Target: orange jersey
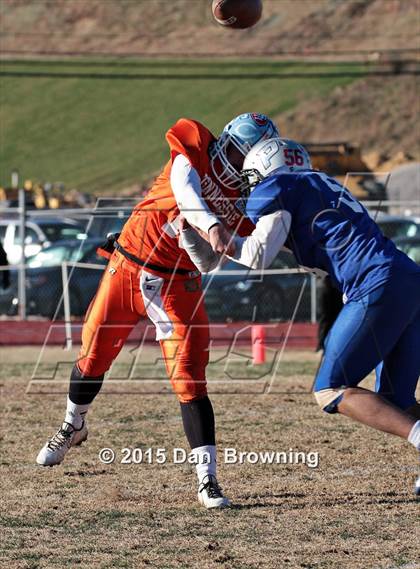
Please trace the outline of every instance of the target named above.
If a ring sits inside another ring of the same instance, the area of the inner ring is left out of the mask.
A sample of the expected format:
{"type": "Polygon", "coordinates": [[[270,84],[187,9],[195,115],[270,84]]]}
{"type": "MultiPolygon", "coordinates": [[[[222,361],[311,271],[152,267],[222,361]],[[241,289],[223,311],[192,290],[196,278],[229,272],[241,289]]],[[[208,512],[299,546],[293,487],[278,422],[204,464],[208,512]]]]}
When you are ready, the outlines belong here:
{"type": "Polygon", "coordinates": [[[180,154],[184,155],[198,172],[201,180],[202,196],[210,210],[232,231],[242,236],[250,235],[255,225],[237,208],[240,201],[240,192],[221,187],[211,172],[209,148],[215,138],[209,130],[198,122],[187,119],[180,119],[166,134],[166,139],[169,145],[171,157],[143,201],[137,205],[126,223],[118,240],[122,247],[145,262],[168,269],[178,268],[190,271],[197,270],[184,249],[180,247],[177,226],[177,219],[180,214],[171,186],[170,177],[173,160],[180,154]]]}

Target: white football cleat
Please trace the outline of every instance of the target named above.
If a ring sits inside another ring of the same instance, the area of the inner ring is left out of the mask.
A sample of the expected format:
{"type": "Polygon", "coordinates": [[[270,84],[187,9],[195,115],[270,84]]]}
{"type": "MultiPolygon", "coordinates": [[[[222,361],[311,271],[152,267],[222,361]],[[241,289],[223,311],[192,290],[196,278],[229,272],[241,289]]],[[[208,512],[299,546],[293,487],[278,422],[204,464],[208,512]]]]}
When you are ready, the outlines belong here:
{"type": "Polygon", "coordinates": [[[81,428],[77,430],[70,423],[64,422],[57,432],[44,446],[40,451],[36,460],[37,464],[44,466],[52,466],[60,464],[71,447],[79,445],[88,438],[88,429],[85,421],[83,421],[81,428]]]}
{"type": "Polygon", "coordinates": [[[217,508],[225,508],[231,505],[230,501],[224,496],[215,476],[210,474],[205,476],[202,480],[199,486],[198,495],[198,499],[201,505],[202,505],[208,509],[217,508]]]}

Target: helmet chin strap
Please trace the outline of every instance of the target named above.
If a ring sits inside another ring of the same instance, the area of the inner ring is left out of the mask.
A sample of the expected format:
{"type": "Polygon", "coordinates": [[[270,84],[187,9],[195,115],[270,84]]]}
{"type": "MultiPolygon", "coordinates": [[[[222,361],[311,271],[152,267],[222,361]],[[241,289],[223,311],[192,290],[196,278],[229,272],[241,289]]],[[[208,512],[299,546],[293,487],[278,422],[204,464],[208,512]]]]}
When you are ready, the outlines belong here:
{"type": "Polygon", "coordinates": [[[245,186],[241,191],[241,193],[244,197],[248,197],[256,185],[263,181],[264,177],[257,169],[249,169],[241,171],[241,177],[245,186]]]}

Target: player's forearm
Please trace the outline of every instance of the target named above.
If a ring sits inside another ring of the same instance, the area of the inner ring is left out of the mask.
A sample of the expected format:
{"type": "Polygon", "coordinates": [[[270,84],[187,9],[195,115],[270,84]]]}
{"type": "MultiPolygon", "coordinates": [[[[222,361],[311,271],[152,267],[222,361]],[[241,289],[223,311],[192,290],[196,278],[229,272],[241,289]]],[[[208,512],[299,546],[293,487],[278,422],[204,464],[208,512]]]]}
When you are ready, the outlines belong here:
{"type": "Polygon", "coordinates": [[[178,155],[174,160],[171,171],[171,186],[180,211],[188,222],[202,230],[203,232],[208,233],[211,226],[218,224],[218,219],[209,209],[201,194],[201,182],[197,171],[191,164],[186,157],[182,155],[178,155]]]}
{"type": "Polygon", "coordinates": [[[290,214],[286,211],[279,211],[262,217],[261,217],[251,235],[245,238],[237,238],[235,241],[236,249],[235,253],[231,258],[240,263],[253,269],[263,269],[270,266],[279,252],[285,241],[290,230],[291,218],[290,214]]]}
{"type": "Polygon", "coordinates": [[[195,229],[191,227],[187,227],[181,231],[182,245],[188,253],[190,258],[195,265],[201,272],[206,273],[216,268],[222,257],[222,255],[214,251],[209,243],[201,237],[195,229]]]}

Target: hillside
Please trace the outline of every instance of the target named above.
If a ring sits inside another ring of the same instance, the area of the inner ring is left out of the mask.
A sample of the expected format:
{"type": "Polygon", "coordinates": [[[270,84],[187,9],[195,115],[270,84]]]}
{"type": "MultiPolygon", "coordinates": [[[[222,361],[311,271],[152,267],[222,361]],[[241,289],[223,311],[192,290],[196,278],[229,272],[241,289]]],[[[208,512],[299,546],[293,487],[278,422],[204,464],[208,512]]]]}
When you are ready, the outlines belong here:
{"type": "MultiPolygon", "coordinates": [[[[1,184],[9,183],[11,169],[18,167],[23,177],[46,181],[62,181],[69,187],[98,192],[110,191],[141,183],[151,177],[169,157],[163,133],[181,116],[196,118],[218,133],[232,117],[241,112],[257,111],[276,116],[292,108],[296,101],[309,97],[325,96],[332,88],[346,85],[355,78],[340,75],[343,65],[328,67],[328,72],[339,74],[325,77],[294,77],[301,69],[299,65],[257,62],[248,64],[215,62],[209,63],[180,62],[176,68],[173,63],[142,61],[121,67],[102,63],[97,64],[3,63],[0,70],[8,74],[2,81],[5,88],[0,91],[1,150],[0,155],[1,184]],[[278,74],[286,72],[291,77],[281,78],[278,74]],[[266,78],[252,79],[253,75],[266,78]]],[[[318,67],[315,72],[322,72],[324,68],[318,67]]]]}
{"type": "Polygon", "coordinates": [[[420,122],[420,77],[369,77],[360,79],[345,86],[336,87],[325,97],[318,97],[312,100],[303,100],[296,107],[276,117],[289,137],[314,142],[341,141],[354,141],[361,145],[365,152],[375,151],[385,158],[400,152],[420,160],[420,139],[418,126],[420,122]]]}
{"type": "MultiPolygon", "coordinates": [[[[11,168],[19,167],[23,177],[63,181],[67,186],[103,193],[136,186],[153,176],[167,156],[163,134],[172,122],[184,114],[201,120],[216,132],[236,113],[253,109],[274,116],[284,134],[306,141],[347,140],[361,144],[363,150],[391,156],[402,151],[420,160],[419,121],[418,75],[366,76],[361,62],[367,60],[379,65],[399,56],[393,51],[381,55],[380,51],[419,47],[420,0],[264,0],[264,19],[253,30],[229,31],[217,25],[211,17],[209,0],[1,0],[0,5],[1,90],[0,95],[0,184],[9,183],[11,168]],[[306,64],[290,61],[306,57],[306,64]],[[261,57],[245,58],[246,54],[257,54],[261,57]],[[346,59],[357,63],[348,67],[346,59]]],[[[415,52],[404,57],[416,58],[415,52]]]]}
{"type": "Polygon", "coordinates": [[[246,52],[271,53],[285,50],[371,50],[418,47],[419,0],[264,0],[264,16],[256,27],[247,31],[227,30],[214,23],[210,10],[211,0],[35,0],[1,0],[1,36],[2,50],[71,52],[71,51],[142,54],[188,54],[192,56],[204,53],[241,55],[246,52]]]}

